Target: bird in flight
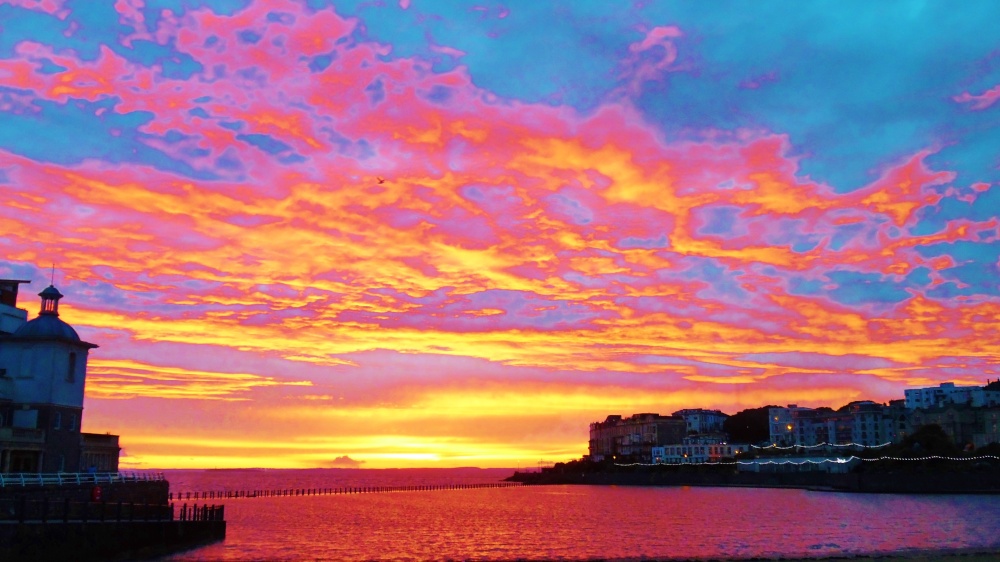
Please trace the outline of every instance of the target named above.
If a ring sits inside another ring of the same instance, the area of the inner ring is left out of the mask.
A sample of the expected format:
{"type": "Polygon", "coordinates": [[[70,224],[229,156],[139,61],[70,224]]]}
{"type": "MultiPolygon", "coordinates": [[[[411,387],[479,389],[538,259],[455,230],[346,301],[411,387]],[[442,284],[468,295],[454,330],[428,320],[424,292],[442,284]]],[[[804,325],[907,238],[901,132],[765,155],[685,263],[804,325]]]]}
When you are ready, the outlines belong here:
{"type": "Polygon", "coordinates": [[[385,183],[386,180],[383,178],[379,176],[376,177],[378,184],[382,184],[385,183]]]}

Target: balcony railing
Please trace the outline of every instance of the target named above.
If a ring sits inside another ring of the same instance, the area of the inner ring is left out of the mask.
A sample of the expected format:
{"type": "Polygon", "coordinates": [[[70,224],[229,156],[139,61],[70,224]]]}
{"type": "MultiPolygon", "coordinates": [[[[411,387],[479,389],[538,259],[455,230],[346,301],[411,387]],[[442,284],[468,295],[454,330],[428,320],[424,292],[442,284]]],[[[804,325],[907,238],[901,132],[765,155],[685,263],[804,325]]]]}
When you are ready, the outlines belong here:
{"type": "Polygon", "coordinates": [[[142,481],[161,481],[165,479],[163,473],[140,473],[111,472],[107,473],[18,473],[0,474],[0,487],[25,486],[35,486],[95,484],[142,481]]]}
{"type": "Polygon", "coordinates": [[[15,442],[22,444],[45,444],[45,431],[41,429],[31,428],[9,427],[0,428],[0,441],[15,442]]]}

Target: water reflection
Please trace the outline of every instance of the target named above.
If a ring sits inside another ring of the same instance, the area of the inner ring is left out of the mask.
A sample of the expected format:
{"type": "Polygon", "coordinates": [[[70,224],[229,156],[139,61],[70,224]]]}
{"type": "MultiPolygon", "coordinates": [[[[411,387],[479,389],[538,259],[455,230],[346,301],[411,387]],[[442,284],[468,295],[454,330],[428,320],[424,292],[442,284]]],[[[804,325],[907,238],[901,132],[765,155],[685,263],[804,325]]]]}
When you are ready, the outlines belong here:
{"type": "Polygon", "coordinates": [[[910,550],[1000,547],[1000,505],[989,496],[912,496],[841,494],[778,489],[555,486],[304,497],[260,498],[227,502],[228,535],[226,541],[176,556],[171,560],[318,559],[483,559],[694,558],[809,557],[895,552],[910,550]]]}

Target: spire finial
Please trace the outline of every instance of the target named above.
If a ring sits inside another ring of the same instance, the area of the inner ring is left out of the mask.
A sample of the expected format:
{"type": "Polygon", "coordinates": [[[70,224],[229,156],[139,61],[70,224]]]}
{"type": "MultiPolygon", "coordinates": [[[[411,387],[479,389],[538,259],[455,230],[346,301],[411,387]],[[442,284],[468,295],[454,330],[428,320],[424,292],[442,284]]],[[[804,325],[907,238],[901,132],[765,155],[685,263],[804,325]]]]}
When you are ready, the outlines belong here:
{"type": "Polygon", "coordinates": [[[53,285],[54,287],[54,263],[52,263],[51,270],[51,274],[50,285],[53,285]]]}

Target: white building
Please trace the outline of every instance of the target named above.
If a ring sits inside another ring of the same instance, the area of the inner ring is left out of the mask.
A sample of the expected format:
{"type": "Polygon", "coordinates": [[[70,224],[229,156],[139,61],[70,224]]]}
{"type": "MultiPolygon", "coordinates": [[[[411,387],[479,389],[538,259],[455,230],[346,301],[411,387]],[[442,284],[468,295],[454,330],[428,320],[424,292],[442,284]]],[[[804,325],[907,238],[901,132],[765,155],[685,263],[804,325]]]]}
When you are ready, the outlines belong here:
{"type": "Polygon", "coordinates": [[[750,444],[720,443],[709,444],[692,440],[685,440],[685,443],[674,445],[668,445],[652,448],[651,464],[687,464],[711,462],[718,462],[724,459],[738,458],[738,456],[747,453],[750,449],[750,444]]]}
{"type": "Polygon", "coordinates": [[[919,408],[924,409],[938,407],[948,404],[967,404],[973,407],[980,407],[1000,405],[1000,391],[987,390],[979,386],[957,386],[951,382],[942,383],[937,387],[930,387],[904,390],[905,407],[910,410],[919,408]]]}
{"type": "Polygon", "coordinates": [[[73,328],[59,318],[58,306],[62,295],[52,284],[41,292],[41,308],[37,317],[27,322],[27,312],[16,307],[18,288],[25,280],[0,280],[0,472],[75,472],[90,469],[102,471],[118,471],[118,436],[81,433],[87,359],[90,350],[99,346],[81,340],[73,328]]]}

